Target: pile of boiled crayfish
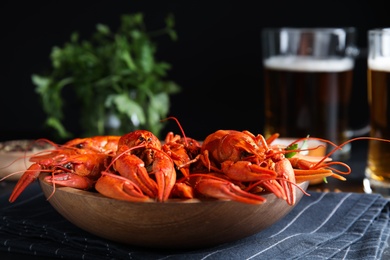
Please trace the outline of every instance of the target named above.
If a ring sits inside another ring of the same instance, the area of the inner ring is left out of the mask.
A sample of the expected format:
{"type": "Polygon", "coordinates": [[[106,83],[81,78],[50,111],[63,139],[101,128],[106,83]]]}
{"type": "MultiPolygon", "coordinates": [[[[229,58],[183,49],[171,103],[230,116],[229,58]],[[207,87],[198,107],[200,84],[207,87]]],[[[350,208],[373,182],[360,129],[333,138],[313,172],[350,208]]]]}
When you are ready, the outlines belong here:
{"type": "Polygon", "coordinates": [[[202,142],[186,137],[183,131],[181,136],[170,131],[162,143],[151,131],[137,130],[121,136],[97,136],[89,138],[77,138],[44,153],[34,155],[29,159],[33,163],[24,173],[17,183],[9,199],[13,203],[27,186],[37,179],[41,173],[50,173],[43,179],[54,186],[65,186],[98,192],[107,197],[135,202],[154,201],[163,202],[173,198],[189,199],[194,198],[210,198],[236,201],[253,204],[261,204],[266,200],[262,195],[270,192],[290,205],[295,204],[297,183],[314,179],[329,177],[345,180],[340,174],[350,174],[350,168],[342,162],[334,162],[327,156],[309,160],[298,152],[302,151],[293,144],[303,140],[298,140],[287,147],[272,145],[273,141],[279,137],[278,133],[267,139],[260,135],[256,136],[248,131],[219,130],[211,134],[202,142]],[[341,172],[332,167],[336,164],[345,166],[347,171],[341,172]]]}

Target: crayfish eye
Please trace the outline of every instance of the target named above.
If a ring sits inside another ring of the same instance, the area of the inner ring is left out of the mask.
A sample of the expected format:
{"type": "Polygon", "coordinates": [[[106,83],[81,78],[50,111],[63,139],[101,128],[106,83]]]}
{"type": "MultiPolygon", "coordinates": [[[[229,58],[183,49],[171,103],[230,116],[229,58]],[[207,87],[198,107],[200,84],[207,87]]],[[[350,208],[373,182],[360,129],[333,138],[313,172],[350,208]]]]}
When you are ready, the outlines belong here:
{"type": "Polygon", "coordinates": [[[84,147],[84,143],[80,143],[74,146],[79,149],[83,149],[84,147]]]}
{"type": "Polygon", "coordinates": [[[65,168],[69,170],[72,170],[73,168],[73,164],[72,163],[68,163],[64,165],[65,168]]]}

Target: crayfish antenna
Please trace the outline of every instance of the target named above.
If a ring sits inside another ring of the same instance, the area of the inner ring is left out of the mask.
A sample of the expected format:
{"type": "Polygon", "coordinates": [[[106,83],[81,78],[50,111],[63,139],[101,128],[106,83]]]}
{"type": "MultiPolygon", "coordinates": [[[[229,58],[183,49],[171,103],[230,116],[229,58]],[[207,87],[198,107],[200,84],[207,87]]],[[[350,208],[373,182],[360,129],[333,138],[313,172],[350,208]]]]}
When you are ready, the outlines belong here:
{"type": "Polygon", "coordinates": [[[180,123],[177,118],[173,117],[169,117],[160,121],[164,121],[170,119],[175,120],[177,124],[180,129],[180,131],[181,131],[185,142],[185,146],[188,147],[188,143],[187,138],[183,129],[180,123]]]}
{"type": "Polygon", "coordinates": [[[17,171],[9,174],[1,178],[0,181],[1,182],[7,179],[8,178],[9,178],[20,173],[24,172],[24,170],[22,171],[17,171]]]}

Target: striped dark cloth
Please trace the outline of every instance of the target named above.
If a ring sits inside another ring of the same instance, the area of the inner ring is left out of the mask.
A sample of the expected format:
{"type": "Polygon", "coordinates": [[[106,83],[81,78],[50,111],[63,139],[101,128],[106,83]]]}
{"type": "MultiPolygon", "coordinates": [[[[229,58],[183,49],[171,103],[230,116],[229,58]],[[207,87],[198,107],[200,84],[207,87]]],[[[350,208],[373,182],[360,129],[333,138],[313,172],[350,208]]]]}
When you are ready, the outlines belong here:
{"type": "Polygon", "coordinates": [[[66,220],[54,210],[44,197],[37,183],[29,187],[15,203],[9,204],[8,195],[0,197],[0,251],[46,257],[69,259],[159,259],[169,260],[174,259],[347,259],[385,259],[390,256],[386,249],[390,231],[389,216],[389,201],[380,196],[356,193],[327,193],[309,192],[312,196],[304,196],[297,206],[283,219],[271,227],[257,234],[234,242],[200,250],[188,251],[162,251],[148,250],[116,243],[96,237],[78,228],[66,220]]]}

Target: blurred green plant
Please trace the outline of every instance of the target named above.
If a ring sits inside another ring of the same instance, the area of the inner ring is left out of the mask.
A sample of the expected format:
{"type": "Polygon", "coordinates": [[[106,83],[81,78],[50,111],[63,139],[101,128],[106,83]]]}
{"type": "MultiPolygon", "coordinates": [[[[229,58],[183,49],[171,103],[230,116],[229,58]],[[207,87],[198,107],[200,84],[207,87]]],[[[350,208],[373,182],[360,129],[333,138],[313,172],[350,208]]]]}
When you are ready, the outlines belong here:
{"type": "Polygon", "coordinates": [[[81,40],[77,31],[71,34],[70,41],[65,43],[63,47],[53,46],[50,56],[52,68],[47,75],[32,74],[32,82],[36,87],[36,91],[40,96],[43,109],[47,116],[45,125],[55,130],[57,137],[63,139],[74,137],[74,134],[68,131],[64,124],[64,106],[68,100],[63,98],[64,87],[71,87],[79,107],[80,115],[77,115],[83,136],[105,135],[112,134],[121,135],[137,129],[146,129],[159,136],[165,123],[160,121],[167,116],[170,106],[170,95],[180,91],[180,87],[175,83],[166,79],[168,70],[172,67],[169,63],[155,60],[155,55],[157,47],[151,38],[167,34],[173,41],[178,38],[174,29],[174,17],[169,14],[165,20],[165,27],[153,32],[147,32],[142,13],[121,15],[121,24],[117,32],[113,33],[107,25],[97,24],[96,31],[89,40],[81,40]]]}

